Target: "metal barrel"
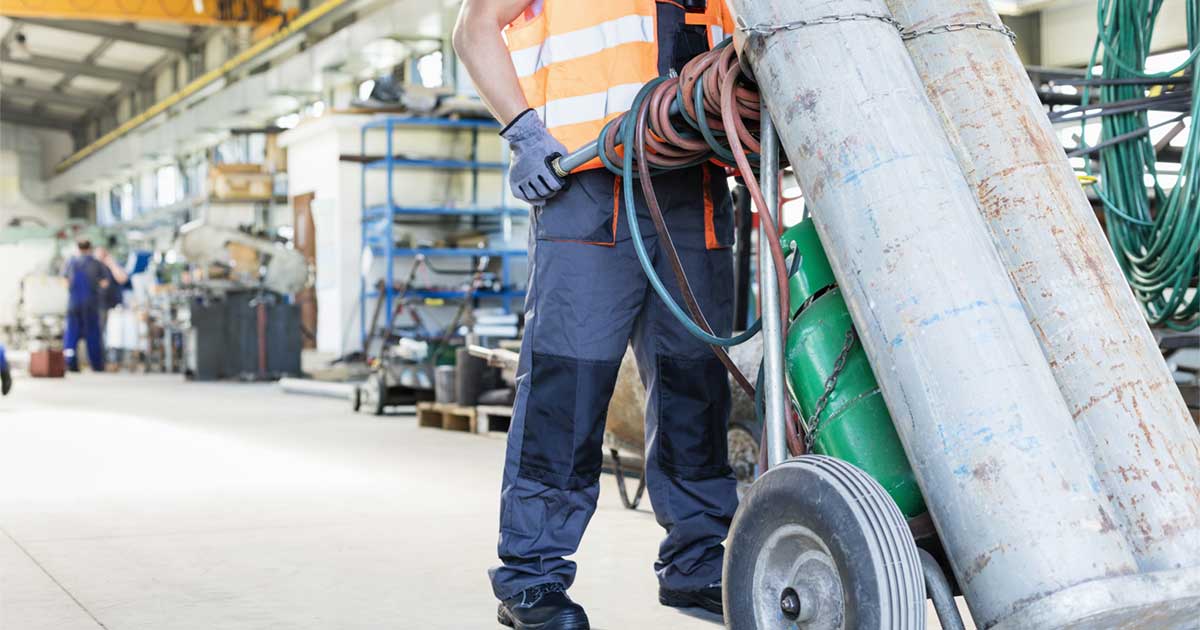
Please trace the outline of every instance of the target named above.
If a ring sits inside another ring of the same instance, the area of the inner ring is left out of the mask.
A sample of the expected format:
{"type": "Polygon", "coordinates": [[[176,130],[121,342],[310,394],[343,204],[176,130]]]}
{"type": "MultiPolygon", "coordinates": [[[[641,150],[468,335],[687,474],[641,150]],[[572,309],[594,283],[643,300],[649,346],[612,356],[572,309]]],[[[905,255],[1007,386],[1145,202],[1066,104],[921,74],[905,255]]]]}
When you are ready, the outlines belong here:
{"type": "MultiPolygon", "coordinates": [[[[1185,403],[1111,251],[1011,41],[999,31],[966,28],[908,39],[907,48],[978,200],[980,209],[1086,447],[1092,455],[1099,480],[1114,506],[1118,523],[1143,571],[1200,566],[1200,434],[1194,429],[1185,403]]],[[[1003,24],[987,0],[886,0],[896,18],[914,32],[949,24],[1003,24]]]]}
{"type": "Polygon", "coordinates": [[[789,327],[785,354],[789,389],[815,436],[811,443],[813,452],[838,458],[856,465],[881,484],[908,519],[926,512],[923,499],[862,345],[857,340],[849,312],[831,271],[811,220],[805,220],[781,235],[786,248],[793,243],[802,259],[800,267],[790,280],[793,321],[789,327]]]}
{"type": "Polygon", "coordinates": [[[976,207],[976,202],[883,0],[731,0],[738,18],[752,33],[744,47],[812,213],[834,271],[935,524],[978,625],[987,629],[1063,588],[1138,571],[1127,542],[1114,525],[1109,506],[1023,308],[976,207]]]}

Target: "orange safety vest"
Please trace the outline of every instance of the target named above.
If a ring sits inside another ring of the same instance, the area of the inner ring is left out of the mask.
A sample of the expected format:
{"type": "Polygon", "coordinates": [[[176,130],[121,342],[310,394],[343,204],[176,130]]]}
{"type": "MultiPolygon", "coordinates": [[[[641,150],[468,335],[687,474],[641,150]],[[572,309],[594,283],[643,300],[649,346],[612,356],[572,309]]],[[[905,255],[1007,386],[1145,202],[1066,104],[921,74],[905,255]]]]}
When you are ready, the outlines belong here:
{"type": "MultiPolygon", "coordinates": [[[[524,14],[505,29],[505,37],[520,84],[529,106],[535,109],[554,137],[571,151],[596,139],[605,123],[628,110],[641,87],[658,76],[657,0],[534,0],[524,14]]],[[[731,14],[721,0],[709,0],[706,12],[686,14],[685,24],[707,26],[710,48],[733,33],[731,14]]],[[[600,167],[600,160],[594,160],[577,170],[600,167]]]]}

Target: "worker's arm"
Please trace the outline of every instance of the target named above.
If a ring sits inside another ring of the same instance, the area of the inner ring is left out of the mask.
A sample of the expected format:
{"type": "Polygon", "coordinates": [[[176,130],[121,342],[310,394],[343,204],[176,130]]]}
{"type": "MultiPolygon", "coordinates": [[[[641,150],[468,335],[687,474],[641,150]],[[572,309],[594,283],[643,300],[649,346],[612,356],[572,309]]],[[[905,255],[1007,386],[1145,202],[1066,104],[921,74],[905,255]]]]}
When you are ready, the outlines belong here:
{"type": "Polygon", "coordinates": [[[469,72],[481,97],[497,119],[506,126],[500,133],[509,143],[513,153],[509,174],[510,187],[515,196],[534,205],[540,205],[560,191],[567,183],[556,175],[550,163],[557,156],[566,155],[567,149],[550,134],[537,112],[531,109],[521,89],[517,74],[502,34],[503,28],[522,14],[532,0],[464,0],[453,34],[454,48],[469,72]]]}
{"type": "Polygon", "coordinates": [[[113,279],[116,284],[124,286],[129,278],[128,274],[125,269],[113,261],[109,266],[110,273],[113,279]]]}
{"type": "Polygon", "coordinates": [[[99,257],[101,262],[105,265],[113,281],[117,284],[122,286],[128,281],[128,275],[124,268],[119,265],[108,250],[104,250],[102,255],[99,257]]]}
{"type": "Polygon", "coordinates": [[[530,107],[523,94],[502,33],[505,26],[516,20],[533,0],[464,0],[453,32],[452,41],[456,53],[467,69],[482,99],[492,113],[502,124],[507,125],[530,107]]]}

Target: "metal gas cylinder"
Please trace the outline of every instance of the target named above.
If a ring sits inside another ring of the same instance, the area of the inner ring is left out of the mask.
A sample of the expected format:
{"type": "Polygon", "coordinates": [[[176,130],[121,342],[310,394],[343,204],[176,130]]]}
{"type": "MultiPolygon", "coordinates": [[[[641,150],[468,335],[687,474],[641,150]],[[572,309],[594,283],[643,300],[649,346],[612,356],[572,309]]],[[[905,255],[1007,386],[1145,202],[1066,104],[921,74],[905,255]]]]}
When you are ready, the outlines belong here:
{"type": "Polygon", "coordinates": [[[813,452],[847,461],[864,470],[882,485],[906,517],[912,518],[926,512],[924,501],[861,343],[857,339],[851,318],[811,220],[806,220],[782,234],[784,252],[793,246],[802,259],[796,273],[790,278],[792,322],[789,327],[785,350],[789,390],[811,428],[815,423],[816,437],[812,445],[813,452]],[[816,418],[812,418],[843,353],[836,380],[816,418]]]}

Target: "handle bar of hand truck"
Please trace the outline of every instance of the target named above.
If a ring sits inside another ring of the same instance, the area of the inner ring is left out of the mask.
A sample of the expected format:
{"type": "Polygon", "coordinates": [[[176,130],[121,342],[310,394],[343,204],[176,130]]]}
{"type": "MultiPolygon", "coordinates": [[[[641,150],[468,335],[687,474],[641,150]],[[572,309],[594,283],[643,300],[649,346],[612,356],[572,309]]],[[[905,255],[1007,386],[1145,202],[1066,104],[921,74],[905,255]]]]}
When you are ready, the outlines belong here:
{"type": "Polygon", "coordinates": [[[585,164],[598,156],[599,150],[597,141],[594,140],[566,156],[562,156],[557,153],[547,158],[548,164],[557,176],[563,179],[567,178],[573,170],[585,164]]]}

